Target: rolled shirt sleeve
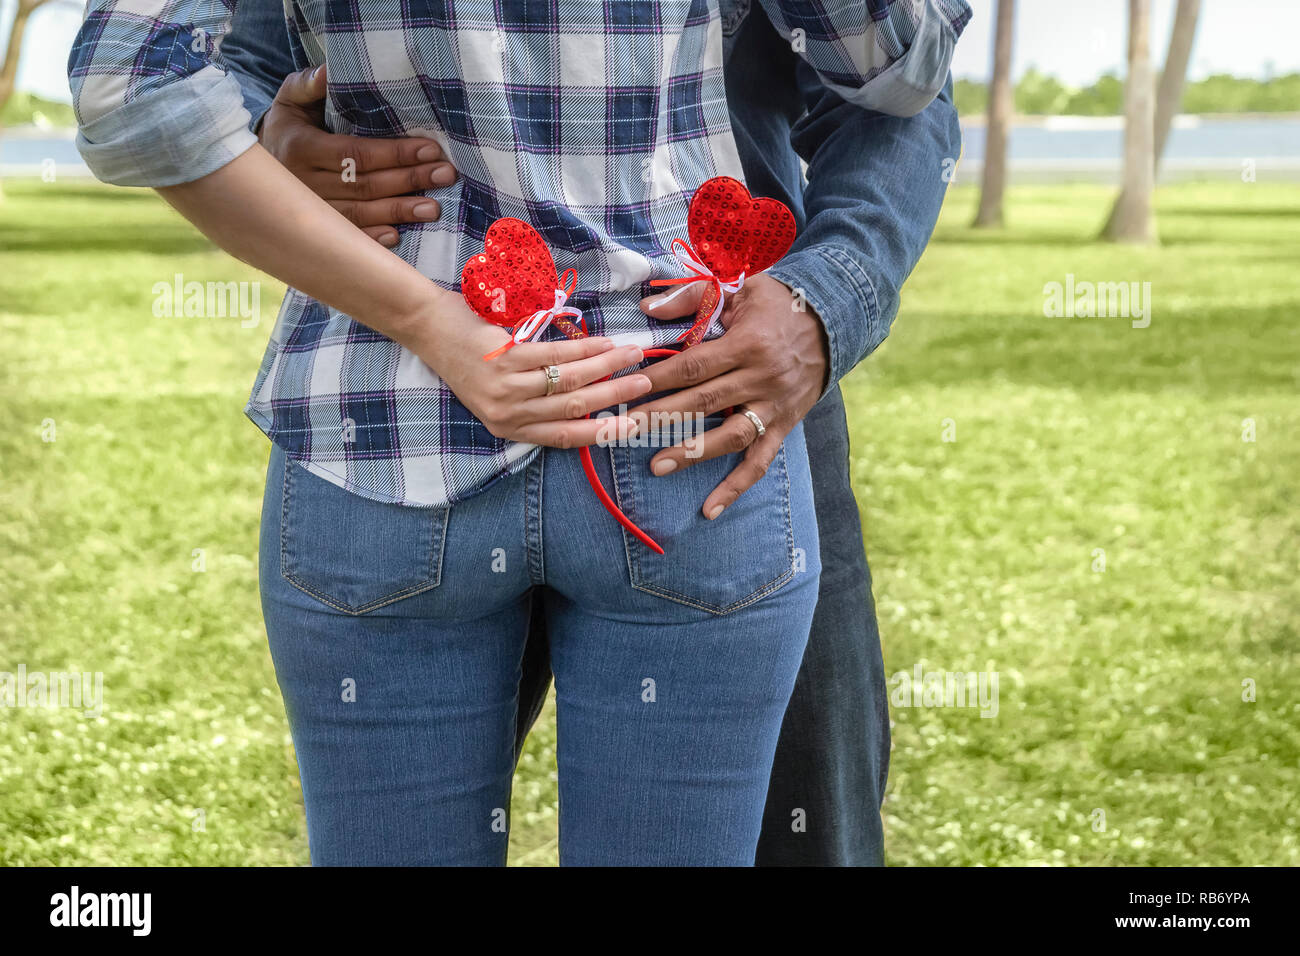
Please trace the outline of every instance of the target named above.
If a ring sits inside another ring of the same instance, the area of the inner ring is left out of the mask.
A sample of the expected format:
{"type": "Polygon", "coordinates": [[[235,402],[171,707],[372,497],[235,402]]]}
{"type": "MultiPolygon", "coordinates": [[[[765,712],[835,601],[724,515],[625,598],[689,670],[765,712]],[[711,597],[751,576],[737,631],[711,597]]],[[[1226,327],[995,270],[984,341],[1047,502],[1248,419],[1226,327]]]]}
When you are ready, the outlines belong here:
{"type": "Polygon", "coordinates": [[[759,0],[774,26],[818,73],[827,87],[853,105],[900,117],[912,116],[924,109],[945,86],[956,41],[972,14],[964,0],[759,0]]]}
{"type": "Polygon", "coordinates": [[[235,0],[91,0],[69,56],[69,78],[79,129],[76,146],[96,178],[116,185],[160,187],[196,180],[224,166],[256,143],[238,83],[221,69],[217,50],[234,11],[235,0]]]}

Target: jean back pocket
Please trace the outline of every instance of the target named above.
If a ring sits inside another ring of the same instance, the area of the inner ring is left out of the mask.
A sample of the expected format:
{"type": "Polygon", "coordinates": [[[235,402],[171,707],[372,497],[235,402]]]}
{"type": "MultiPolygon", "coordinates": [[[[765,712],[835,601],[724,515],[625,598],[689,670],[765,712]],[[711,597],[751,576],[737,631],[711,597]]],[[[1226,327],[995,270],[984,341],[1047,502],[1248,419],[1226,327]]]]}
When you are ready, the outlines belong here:
{"type": "Polygon", "coordinates": [[[661,477],[650,473],[649,463],[660,447],[615,446],[610,449],[616,496],[620,508],[666,550],[658,556],[624,529],[625,547],[633,588],[720,615],[753,603],[790,581],[794,574],[795,548],[790,506],[790,481],[784,444],[764,476],[711,522],[700,511],[707,496],[740,462],[744,454],[725,455],[696,463],[661,477]]]}
{"type": "Polygon", "coordinates": [[[293,460],[285,460],[281,520],[281,574],[290,584],[334,609],[350,614],[363,614],[437,587],[440,582],[442,559],[449,509],[411,507],[380,502],[357,495],[314,475],[293,460]]]}

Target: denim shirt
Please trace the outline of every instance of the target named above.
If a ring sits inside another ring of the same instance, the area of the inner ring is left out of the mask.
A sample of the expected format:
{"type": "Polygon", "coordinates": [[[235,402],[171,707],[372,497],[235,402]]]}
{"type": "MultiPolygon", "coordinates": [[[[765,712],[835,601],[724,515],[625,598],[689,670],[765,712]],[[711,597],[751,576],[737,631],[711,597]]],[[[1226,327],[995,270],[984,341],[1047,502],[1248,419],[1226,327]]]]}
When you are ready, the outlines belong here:
{"type": "MultiPolygon", "coordinates": [[[[753,0],[720,0],[726,92],[740,161],[752,194],[781,199],[794,212],[800,230],[792,250],[769,273],[799,293],[824,324],[830,346],[830,388],[884,341],[899,310],[901,288],[929,242],[962,142],[950,79],[937,96],[907,117],[853,104],[832,90],[792,49],[753,0]],[[800,159],[809,167],[806,181],[800,159]]],[[[279,0],[241,0],[221,50],[225,68],[238,79],[255,130],[285,77],[295,69],[279,0]]]]}

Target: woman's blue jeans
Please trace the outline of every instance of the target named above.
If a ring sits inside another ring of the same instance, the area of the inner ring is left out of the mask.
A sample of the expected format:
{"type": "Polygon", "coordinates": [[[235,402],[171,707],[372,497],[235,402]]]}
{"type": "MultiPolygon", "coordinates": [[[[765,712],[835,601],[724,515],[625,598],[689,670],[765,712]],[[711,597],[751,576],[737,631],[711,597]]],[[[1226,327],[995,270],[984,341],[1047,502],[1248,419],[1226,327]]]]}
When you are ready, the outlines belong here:
{"type": "Polygon", "coordinates": [[[541,601],[550,635],[557,704],[561,863],[565,865],[752,865],[774,752],[813,616],[821,567],[803,428],[797,428],[764,478],[712,523],[699,514],[704,498],[740,459],[732,454],[660,478],[647,465],[656,448],[593,448],[597,470],[626,513],[667,548],[659,557],[630,536],[603,510],[585,481],[577,451],[544,450],[527,469],[448,509],[411,508],[368,501],[313,475],[272,449],[261,528],[261,591],[270,645],[299,763],[312,859],[316,865],[501,865],[506,857],[521,659],[532,601],[541,601]]]}

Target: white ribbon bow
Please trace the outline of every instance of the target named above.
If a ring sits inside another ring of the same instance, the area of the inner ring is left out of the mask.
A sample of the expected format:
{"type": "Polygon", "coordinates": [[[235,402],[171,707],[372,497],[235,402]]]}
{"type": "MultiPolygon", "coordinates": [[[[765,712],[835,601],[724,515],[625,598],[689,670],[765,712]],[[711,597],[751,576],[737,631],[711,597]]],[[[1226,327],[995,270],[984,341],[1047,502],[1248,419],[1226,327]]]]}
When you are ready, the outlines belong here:
{"type": "Polygon", "coordinates": [[[684,278],[679,280],[681,287],[651,306],[652,310],[668,303],[687,290],[690,285],[697,281],[711,281],[717,289],[718,293],[717,301],[709,317],[708,325],[717,319],[723,308],[726,294],[734,294],[744,286],[745,273],[741,273],[735,280],[724,282],[715,275],[699,258],[689,244],[680,239],[674,239],[672,245],[672,253],[679,263],[690,272],[694,273],[694,278],[684,278]]]}
{"type": "Polygon", "coordinates": [[[521,344],[540,334],[559,316],[569,316],[575,320],[575,324],[582,319],[583,313],[579,308],[565,306],[569,294],[564,288],[556,288],[555,293],[555,301],[551,308],[537,311],[517,326],[512,337],[515,344],[521,344]]]}

